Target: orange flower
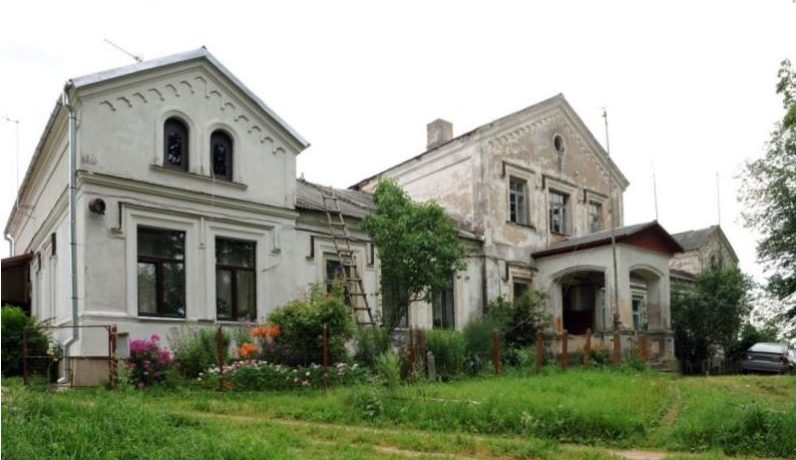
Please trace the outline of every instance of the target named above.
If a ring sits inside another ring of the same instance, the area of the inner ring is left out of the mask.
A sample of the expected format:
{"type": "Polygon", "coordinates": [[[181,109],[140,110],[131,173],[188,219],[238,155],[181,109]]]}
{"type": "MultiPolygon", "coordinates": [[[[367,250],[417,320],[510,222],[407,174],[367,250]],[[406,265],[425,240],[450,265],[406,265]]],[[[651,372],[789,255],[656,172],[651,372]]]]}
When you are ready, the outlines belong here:
{"type": "Polygon", "coordinates": [[[269,326],[265,325],[260,325],[262,326],[257,326],[252,329],[251,334],[254,337],[261,338],[263,339],[276,337],[280,334],[280,330],[278,325],[269,326]]]}
{"type": "Polygon", "coordinates": [[[257,347],[249,342],[244,342],[237,350],[239,357],[243,359],[247,359],[251,357],[255,353],[257,352],[257,347]]]}

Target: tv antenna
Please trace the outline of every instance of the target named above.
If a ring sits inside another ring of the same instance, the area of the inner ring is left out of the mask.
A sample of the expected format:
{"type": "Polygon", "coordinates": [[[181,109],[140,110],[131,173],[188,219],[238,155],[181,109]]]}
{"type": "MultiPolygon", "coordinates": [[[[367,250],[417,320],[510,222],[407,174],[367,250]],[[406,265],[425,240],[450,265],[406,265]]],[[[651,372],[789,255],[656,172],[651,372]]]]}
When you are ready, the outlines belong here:
{"type": "Polygon", "coordinates": [[[142,57],[139,56],[131,53],[126,50],[113,42],[106,38],[102,40],[118,50],[124,53],[133,59],[138,63],[142,62],[143,61],[142,57]]]}
{"type": "MultiPolygon", "coordinates": [[[[611,233],[610,231],[612,253],[613,269],[613,330],[615,334],[618,332],[621,322],[619,313],[618,296],[618,268],[616,248],[616,239],[615,235],[616,225],[616,206],[614,194],[613,172],[610,168],[610,161],[608,170],[609,190],[609,197],[611,220],[611,233]]],[[[604,122],[606,141],[606,153],[610,158],[610,149],[607,108],[602,107],[602,115],[604,122]]]]}

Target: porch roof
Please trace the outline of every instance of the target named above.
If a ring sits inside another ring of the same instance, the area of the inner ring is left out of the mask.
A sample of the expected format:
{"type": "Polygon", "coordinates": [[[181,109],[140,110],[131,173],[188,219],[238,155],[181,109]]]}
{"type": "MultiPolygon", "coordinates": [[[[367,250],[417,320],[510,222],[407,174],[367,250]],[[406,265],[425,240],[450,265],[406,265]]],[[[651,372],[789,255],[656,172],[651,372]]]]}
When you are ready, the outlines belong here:
{"type": "MultiPolygon", "coordinates": [[[[613,229],[615,241],[640,247],[663,253],[673,254],[677,252],[683,252],[683,248],[678,243],[657,221],[652,221],[613,229]]],[[[548,248],[531,254],[535,258],[539,258],[611,244],[612,231],[611,229],[569,239],[551,244],[548,248]]]]}

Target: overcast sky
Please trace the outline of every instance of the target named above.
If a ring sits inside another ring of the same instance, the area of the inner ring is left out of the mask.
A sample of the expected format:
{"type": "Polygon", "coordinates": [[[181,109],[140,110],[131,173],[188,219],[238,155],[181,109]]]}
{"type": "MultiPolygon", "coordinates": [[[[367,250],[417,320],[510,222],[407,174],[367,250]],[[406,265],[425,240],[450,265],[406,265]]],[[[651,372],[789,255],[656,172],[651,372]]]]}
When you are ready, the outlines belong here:
{"type": "MultiPolygon", "coordinates": [[[[609,110],[611,154],[631,183],[625,195],[625,223],[635,223],[655,219],[652,179],[653,163],[657,178],[659,221],[671,233],[713,225],[718,221],[716,175],[720,177],[721,223],[741,259],[742,268],[759,279],[762,273],[755,262],[755,236],[741,225],[736,178],[745,160],[761,156],[773,125],[783,114],[780,98],[774,92],[777,68],[784,57],[796,61],[796,4],[790,0],[694,2],[571,2],[406,2],[226,2],[80,1],[47,3],[28,0],[4,3],[0,10],[0,154],[0,219],[4,226],[16,194],[16,124],[5,121],[6,116],[19,121],[19,174],[20,180],[66,79],[134,62],[131,58],[102,41],[107,38],[145,60],[204,46],[313,145],[298,157],[298,172],[311,181],[344,187],[425,150],[425,123],[441,116],[454,124],[454,136],[561,92],[600,141],[605,141],[601,106],[609,110]]],[[[9,254],[4,243],[0,255],[9,254]]]]}

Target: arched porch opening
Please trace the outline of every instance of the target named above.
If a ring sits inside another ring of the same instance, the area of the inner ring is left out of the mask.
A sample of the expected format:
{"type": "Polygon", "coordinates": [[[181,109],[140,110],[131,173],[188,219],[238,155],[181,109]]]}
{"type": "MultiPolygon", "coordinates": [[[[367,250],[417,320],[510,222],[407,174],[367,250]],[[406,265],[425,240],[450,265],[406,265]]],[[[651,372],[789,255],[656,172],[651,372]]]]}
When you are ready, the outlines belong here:
{"type": "Polygon", "coordinates": [[[578,335],[585,334],[588,329],[595,331],[605,324],[605,276],[602,271],[588,270],[574,271],[563,275],[558,279],[561,295],[562,326],[568,333],[578,335]]]}
{"type": "Polygon", "coordinates": [[[659,330],[663,328],[662,306],[663,294],[663,283],[662,276],[655,270],[645,267],[637,267],[630,270],[629,274],[632,300],[631,302],[632,322],[632,326],[633,330],[638,332],[652,330],[659,330]]]}

